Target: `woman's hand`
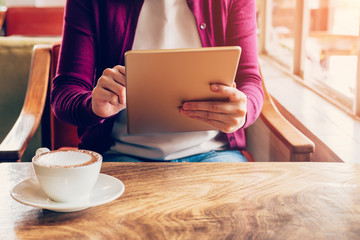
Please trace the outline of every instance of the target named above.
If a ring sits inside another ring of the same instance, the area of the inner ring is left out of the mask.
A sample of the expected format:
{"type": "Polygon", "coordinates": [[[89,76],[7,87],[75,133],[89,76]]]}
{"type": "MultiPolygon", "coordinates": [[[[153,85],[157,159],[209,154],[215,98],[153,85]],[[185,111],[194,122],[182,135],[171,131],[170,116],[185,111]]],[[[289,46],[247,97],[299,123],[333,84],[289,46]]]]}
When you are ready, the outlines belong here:
{"type": "Polygon", "coordinates": [[[92,90],[92,109],[95,114],[100,117],[106,118],[116,114],[122,110],[126,108],[126,96],[125,67],[118,65],[116,67],[110,68],[105,69],[102,75],[98,80],[96,87],[92,90]]]}
{"type": "Polygon", "coordinates": [[[219,84],[211,84],[210,89],[214,92],[218,93],[222,95],[229,100],[224,102],[218,101],[194,102],[185,102],[179,112],[192,118],[201,120],[206,122],[215,127],[221,131],[225,133],[230,133],[234,132],[243,126],[245,122],[247,109],[247,99],[246,95],[237,89],[235,84],[231,87],[219,84]]]}

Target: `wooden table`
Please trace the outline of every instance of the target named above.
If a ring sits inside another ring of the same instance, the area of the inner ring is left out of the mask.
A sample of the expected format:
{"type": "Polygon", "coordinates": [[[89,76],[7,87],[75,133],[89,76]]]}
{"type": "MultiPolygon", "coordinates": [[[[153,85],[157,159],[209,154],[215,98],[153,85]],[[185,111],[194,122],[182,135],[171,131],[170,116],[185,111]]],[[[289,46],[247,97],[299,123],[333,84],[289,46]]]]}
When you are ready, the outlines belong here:
{"type": "Polygon", "coordinates": [[[15,184],[33,175],[31,163],[0,163],[0,239],[303,239],[360,239],[360,166],[341,163],[278,163],[103,163],[102,172],[119,178],[126,185],[125,193],[119,198],[107,204],[72,213],[60,213],[22,205],[11,198],[9,191],[15,184]]]}

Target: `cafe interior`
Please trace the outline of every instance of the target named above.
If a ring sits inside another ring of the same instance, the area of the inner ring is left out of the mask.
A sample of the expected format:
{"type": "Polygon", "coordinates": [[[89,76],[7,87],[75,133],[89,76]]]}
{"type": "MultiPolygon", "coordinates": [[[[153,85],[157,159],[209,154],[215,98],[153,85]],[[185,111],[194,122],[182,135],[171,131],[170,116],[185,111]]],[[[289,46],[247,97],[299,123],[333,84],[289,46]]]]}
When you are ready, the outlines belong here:
{"type": "Polygon", "coordinates": [[[101,171],[103,181],[122,182],[110,197],[104,193],[104,200],[92,197],[89,205],[79,207],[75,204],[59,205],[53,203],[36,203],[34,195],[30,202],[25,199],[26,186],[18,186],[34,175],[31,163],[37,149],[46,147],[50,150],[65,149],[77,149],[79,142],[75,126],[62,122],[53,113],[49,103],[52,80],[55,76],[61,44],[66,0],[0,0],[0,196],[0,239],[248,239],[360,239],[360,31],[360,0],[256,0],[257,40],[258,56],[264,94],[264,104],[257,121],[246,129],[246,149],[241,151],[249,162],[243,163],[103,163],[101,171]],[[119,180],[107,180],[106,176],[111,176],[119,180]]]}

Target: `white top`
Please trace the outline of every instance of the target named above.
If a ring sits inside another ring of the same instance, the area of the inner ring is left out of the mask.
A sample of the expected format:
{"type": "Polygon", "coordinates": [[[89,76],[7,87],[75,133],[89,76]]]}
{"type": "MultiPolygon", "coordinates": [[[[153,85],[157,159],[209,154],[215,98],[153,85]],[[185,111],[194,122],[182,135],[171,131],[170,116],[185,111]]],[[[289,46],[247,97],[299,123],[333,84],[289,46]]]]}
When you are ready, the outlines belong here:
{"type": "MultiPolygon", "coordinates": [[[[133,46],[132,50],[161,49],[188,48],[198,48],[202,46],[195,19],[185,0],[145,0],[141,10],[135,35],[133,46]]],[[[145,135],[127,135],[126,124],[126,110],[122,110],[118,115],[113,130],[112,134],[116,144],[110,149],[113,151],[150,159],[165,160],[169,160],[206,152],[223,147],[226,143],[214,139],[219,133],[219,131],[204,131],[180,133],[147,134],[145,135]]]]}
{"type": "Polygon", "coordinates": [[[193,48],[202,47],[202,45],[198,31],[196,21],[185,0],[145,0],[142,8],[140,14],[135,34],[133,46],[133,50],[158,49],[187,48],[193,48]]]}

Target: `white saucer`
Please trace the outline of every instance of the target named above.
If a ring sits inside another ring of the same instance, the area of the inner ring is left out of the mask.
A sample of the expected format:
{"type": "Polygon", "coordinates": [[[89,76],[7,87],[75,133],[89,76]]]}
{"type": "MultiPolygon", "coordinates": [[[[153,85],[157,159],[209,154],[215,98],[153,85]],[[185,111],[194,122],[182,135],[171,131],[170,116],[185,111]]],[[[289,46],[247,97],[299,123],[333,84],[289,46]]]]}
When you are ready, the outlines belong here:
{"type": "Polygon", "coordinates": [[[54,202],[44,193],[39,184],[36,177],[32,177],[25,180],[21,182],[14,186],[10,193],[13,198],[19,202],[31,206],[46,209],[59,212],[71,212],[83,210],[87,208],[96,206],[101,205],[107,203],[116,199],[122,195],[125,189],[124,184],[118,179],[108,175],[104,174],[100,174],[96,183],[89,196],[89,199],[86,201],[67,203],[54,202]]]}

